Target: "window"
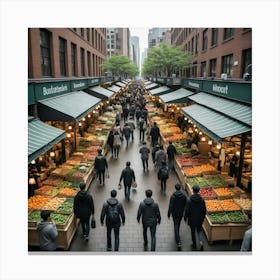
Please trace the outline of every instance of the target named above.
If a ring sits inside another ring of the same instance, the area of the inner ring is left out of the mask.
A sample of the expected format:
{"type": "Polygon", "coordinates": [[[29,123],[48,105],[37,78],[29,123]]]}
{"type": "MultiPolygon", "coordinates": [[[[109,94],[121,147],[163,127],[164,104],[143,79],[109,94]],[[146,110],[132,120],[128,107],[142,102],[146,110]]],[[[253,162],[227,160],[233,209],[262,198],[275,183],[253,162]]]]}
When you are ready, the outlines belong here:
{"type": "Polygon", "coordinates": [[[91,69],[90,66],[90,52],[87,52],[87,60],[88,72],[88,76],[90,76],[91,69]]]}
{"type": "Polygon", "coordinates": [[[202,51],[203,51],[207,50],[207,46],[208,34],[208,29],[205,29],[203,32],[203,36],[202,51]]]}
{"type": "Polygon", "coordinates": [[[252,66],[251,67],[252,63],[252,49],[245,49],[247,50],[243,50],[242,55],[242,78],[245,73],[249,73],[251,76],[252,72],[252,68],[251,70],[252,66]]]}
{"type": "Polygon", "coordinates": [[[90,41],[90,28],[87,28],[87,41],[90,41]]]}
{"type": "Polygon", "coordinates": [[[71,44],[71,64],[72,76],[77,76],[76,67],[76,45],[72,43],[71,44]]]}
{"type": "Polygon", "coordinates": [[[195,38],[195,54],[199,53],[198,52],[198,48],[199,42],[198,38],[199,40],[199,34],[197,34],[195,38]]]}
{"type": "Polygon", "coordinates": [[[211,42],[211,46],[216,46],[218,41],[218,28],[212,28],[212,33],[211,42]]]}
{"type": "Polygon", "coordinates": [[[95,29],[92,29],[92,46],[94,46],[94,40],[95,36],[94,35],[95,29]]]}
{"type": "Polygon", "coordinates": [[[191,41],[191,51],[193,54],[194,50],[194,36],[191,41]]]}
{"type": "Polygon", "coordinates": [[[226,40],[232,38],[234,34],[234,29],[232,28],[225,28],[224,31],[224,40],[226,40]]]}
{"type": "Polygon", "coordinates": [[[62,38],[59,38],[59,52],[60,68],[60,72],[61,76],[66,76],[66,40],[62,38]]]}
{"type": "Polygon", "coordinates": [[[192,68],[192,77],[197,77],[197,62],[194,62],[192,68]]]}
{"type": "Polygon", "coordinates": [[[95,76],[96,71],[95,70],[95,56],[96,55],[92,54],[92,68],[93,72],[92,70],[92,76],[95,76]]]}
{"type": "Polygon", "coordinates": [[[207,78],[206,77],[206,62],[201,62],[201,77],[207,78]]]}
{"type": "Polygon", "coordinates": [[[210,62],[209,76],[212,77],[216,77],[216,64],[217,62],[216,57],[215,59],[211,59],[210,62]]]}
{"type": "Polygon", "coordinates": [[[226,73],[229,76],[231,76],[231,72],[233,61],[233,56],[231,53],[230,55],[224,56],[222,58],[222,73],[226,73]]]}
{"type": "Polygon", "coordinates": [[[84,28],[81,28],[81,36],[84,37],[84,28]]]}
{"type": "Polygon", "coordinates": [[[80,57],[81,71],[81,76],[85,76],[85,67],[84,58],[85,60],[84,54],[84,50],[82,47],[80,50],[80,57]]]}
{"type": "Polygon", "coordinates": [[[50,47],[51,37],[51,33],[46,30],[42,30],[44,29],[40,30],[40,40],[41,58],[41,64],[42,76],[50,76],[52,75],[51,62],[51,51],[50,47]]]}

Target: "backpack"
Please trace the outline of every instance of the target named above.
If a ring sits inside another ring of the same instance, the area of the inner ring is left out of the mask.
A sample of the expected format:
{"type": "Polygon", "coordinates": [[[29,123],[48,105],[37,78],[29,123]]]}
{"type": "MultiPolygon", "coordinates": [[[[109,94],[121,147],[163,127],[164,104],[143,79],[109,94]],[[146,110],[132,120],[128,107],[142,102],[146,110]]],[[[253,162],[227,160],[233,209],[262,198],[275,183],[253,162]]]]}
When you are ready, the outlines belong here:
{"type": "Polygon", "coordinates": [[[115,223],[118,222],[119,219],[118,204],[116,204],[113,206],[108,203],[108,212],[107,217],[111,223],[115,223]]]}
{"type": "Polygon", "coordinates": [[[161,169],[161,178],[164,179],[168,179],[169,175],[168,169],[165,167],[161,169]]]}

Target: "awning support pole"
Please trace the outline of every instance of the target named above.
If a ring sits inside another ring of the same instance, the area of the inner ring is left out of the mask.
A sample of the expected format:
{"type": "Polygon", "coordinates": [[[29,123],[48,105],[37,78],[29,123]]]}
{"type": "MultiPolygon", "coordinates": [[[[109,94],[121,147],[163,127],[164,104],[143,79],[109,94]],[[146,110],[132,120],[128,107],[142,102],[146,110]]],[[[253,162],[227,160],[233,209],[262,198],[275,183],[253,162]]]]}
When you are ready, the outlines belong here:
{"type": "Polygon", "coordinates": [[[237,177],[237,186],[241,186],[242,171],[244,159],[245,146],[246,142],[246,138],[247,138],[245,133],[243,133],[242,136],[241,141],[240,156],[238,172],[237,177]]]}
{"type": "Polygon", "coordinates": [[[76,130],[77,132],[76,125],[77,127],[77,123],[75,120],[74,125],[74,151],[76,151],[77,143],[76,144],[77,140],[77,135],[76,130]]]}

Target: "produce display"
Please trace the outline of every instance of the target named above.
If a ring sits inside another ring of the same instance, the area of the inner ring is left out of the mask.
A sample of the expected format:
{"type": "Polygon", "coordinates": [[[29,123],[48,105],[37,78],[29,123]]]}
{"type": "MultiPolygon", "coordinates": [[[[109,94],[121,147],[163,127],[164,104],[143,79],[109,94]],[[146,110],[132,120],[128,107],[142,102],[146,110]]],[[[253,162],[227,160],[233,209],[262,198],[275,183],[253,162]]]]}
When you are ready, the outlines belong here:
{"type": "Polygon", "coordinates": [[[53,187],[45,194],[52,197],[54,197],[60,192],[62,188],[60,187],[53,187]]]}
{"type": "Polygon", "coordinates": [[[215,199],[212,200],[208,199],[210,200],[205,200],[206,208],[208,212],[208,213],[215,212],[223,212],[223,209],[219,201],[215,199]]]}
{"type": "Polygon", "coordinates": [[[229,221],[229,219],[226,213],[225,212],[222,212],[218,213],[209,213],[208,216],[209,218],[212,223],[218,223],[222,224],[230,222],[229,221]]]}
{"type": "Polygon", "coordinates": [[[65,200],[65,198],[53,197],[55,198],[53,198],[45,203],[41,208],[43,210],[47,210],[56,211],[65,200]]]}
{"type": "Polygon", "coordinates": [[[215,193],[212,188],[202,188],[201,190],[200,188],[199,194],[205,199],[213,199],[217,197],[215,193]]]}
{"type": "Polygon", "coordinates": [[[248,198],[235,198],[234,201],[236,203],[240,206],[243,210],[248,211],[252,210],[252,200],[248,198]]]}
{"type": "Polygon", "coordinates": [[[28,214],[28,222],[37,222],[41,220],[41,215],[40,217],[41,211],[36,210],[31,212],[28,214]]]}
{"type": "Polygon", "coordinates": [[[202,165],[191,167],[184,167],[183,169],[184,173],[188,176],[198,176],[204,173],[213,172],[217,171],[216,170],[212,165],[208,164],[204,164],[202,165]]]}
{"type": "Polygon", "coordinates": [[[234,199],[224,199],[219,201],[221,206],[224,211],[238,211],[242,209],[232,200],[234,199]]]}
{"type": "Polygon", "coordinates": [[[45,196],[39,195],[35,195],[31,197],[28,200],[28,209],[36,209],[34,210],[42,209],[43,205],[50,200],[50,198],[45,196]]]}
{"type": "Polygon", "coordinates": [[[209,177],[207,178],[208,184],[214,187],[217,186],[227,186],[227,185],[226,181],[222,178],[218,176],[214,176],[216,177],[209,177]]]}
{"type": "Polygon", "coordinates": [[[208,161],[209,160],[205,157],[199,156],[201,157],[185,157],[179,156],[181,157],[177,157],[177,160],[181,166],[194,166],[206,164],[208,161]]]}
{"type": "Polygon", "coordinates": [[[196,176],[198,177],[193,177],[187,178],[187,182],[191,187],[195,185],[197,185],[201,188],[209,187],[210,186],[207,180],[203,177],[196,176]]]}
{"type": "Polygon", "coordinates": [[[175,134],[164,137],[165,141],[174,141],[183,140],[185,139],[185,135],[184,137],[183,133],[173,133],[175,134]]]}
{"type": "Polygon", "coordinates": [[[229,222],[238,223],[245,223],[247,222],[247,218],[242,211],[234,211],[232,212],[228,212],[226,213],[228,217],[229,221],[229,222]]]}
{"type": "Polygon", "coordinates": [[[76,195],[78,191],[77,189],[65,187],[66,188],[62,188],[58,194],[62,196],[71,197],[75,196],[76,195]]]}
{"type": "Polygon", "coordinates": [[[54,186],[44,185],[43,186],[36,190],[35,189],[35,194],[40,195],[47,195],[47,194],[53,187],[54,186]]]}
{"type": "Polygon", "coordinates": [[[61,205],[57,210],[56,212],[59,213],[64,214],[68,214],[72,213],[73,209],[74,199],[72,198],[67,198],[61,205]]]}
{"type": "Polygon", "coordinates": [[[60,225],[64,225],[67,221],[69,217],[69,215],[62,214],[56,213],[52,213],[51,215],[51,219],[55,224],[60,225]]]}
{"type": "Polygon", "coordinates": [[[58,188],[71,187],[72,186],[72,182],[67,181],[64,181],[60,182],[57,186],[58,188]]]}
{"type": "Polygon", "coordinates": [[[43,185],[49,185],[56,186],[61,182],[64,180],[61,178],[59,178],[55,176],[50,175],[47,179],[42,182],[43,185]]]}
{"type": "Polygon", "coordinates": [[[234,195],[232,191],[227,187],[217,187],[219,188],[214,188],[214,191],[218,197],[232,197],[234,195]]]}
{"type": "Polygon", "coordinates": [[[175,146],[177,153],[177,158],[181,155],[185,154],[189,154],[190,157],[191,155],[190,148],[187,147],[187,143],[186,142],[182,142],[178,141],[180,142],[174,142],[173,145],[175,146]]]}

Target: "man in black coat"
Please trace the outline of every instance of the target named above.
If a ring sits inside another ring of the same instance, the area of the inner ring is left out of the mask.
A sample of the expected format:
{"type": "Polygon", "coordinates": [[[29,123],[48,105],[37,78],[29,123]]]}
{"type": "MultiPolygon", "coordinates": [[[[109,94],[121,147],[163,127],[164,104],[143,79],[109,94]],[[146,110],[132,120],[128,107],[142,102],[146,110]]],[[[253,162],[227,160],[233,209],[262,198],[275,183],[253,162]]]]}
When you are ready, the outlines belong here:
{"type": "Polygon", "coordinates": [[[126,168],[123,169],[121,175],[119,182],[119,187],[121,187],[121,182],[123,179],[124,185],[124,189],[125,197],[128,199],[126,200],[130,200],[130,194],[132,182],[135,181],[135,175],[134,171],[130,166],[131,164],[129,160],[127,163],[126,161],[126,168]]]}
{"type": "Polygon", "coordinates": [[[176,191],[174,192],[170,198],[169,206],[168,211],[168,220],[172,214],[174,226],[175,241],[176,241],[178,249],[179,250],[181,249],[180,228],[181,221],[184,215],[186,204],[187,199],[185,194],[181,191],[181,186],[178,182],[175,186],[176,191]]]}
{"type": "Polygon", "coordinates": [[[80,190],[76,195],[74,198],[74,213],[77,218],[79,218],[81,223],[83,235],[83,236],[87,242],[89,238],[90,222],[90,218],[91,214],[94,215],[94,204],[92,196],[86,192],[85,187],[86,189],[86,184],[82,181],[80,184],[80,190]]]}
{"type": "Polygon", "coordinates": [[[153,126],[150,131],[150,134],[152,142],[152,147],[153,147],[158,143],[158,139],[160,135],[160,131],[159,127],[158,127],[156,122],[154,122],[153,126]]]}
{"type": "Polygon", "coordinates": [[[116,198],[117,194],[117,190],[112,190],[111,193],[111,198],[108,199],[103,205],[100,218],[101,225],[105,224],[104,223],[105,216],[106,216],[107,238],[107,251],[111,251],[112,249],[111,235],[112,229],[114,230],[115,242],[115,248],[114,246],[115,251],[119,251],[119,232],[121,224],[121,220],[124,227],[125,221],[125,217],[124,210],[122,205],[116,198]]]}
{"type": "Polygon", "coordinates": [[[172,141],[169,141],[169,144],[167,148],[168,164],[169,171],[170,170],[174,170],[174,158],[177,153],[176,147],[172,144],[172,141]]]}
{"type": "Polygon", "coordinates": [[[202,226],[206,213],[206,208],[204,199],[199,195],[199,190],[200,190],[199,186],[195,185],[191,188],[193,189],[193,193],[187,201],[186,209],[184,217],[184,220],[188,219],[188,225],[190,226],[191,232],[192,242],[193,242],[191,246],[193,250],[196,250],[197,246],[196,245],[196,230],[197,232],[200,245],[200,250],[203,250],[203,241],[202,226]]]}
{"type": "Polygon", "coordinates": [[[108,164],[106,159],[102,154],[102,149],[98,149],[98,155],[95,159],[94,167],[97,173],[99,180],[100,185],[104,185],[105,177],[105,172],[106,168],[108,171],[108,164]]]}
{"type": "Polygon", "coordinates": [[[160,224],[161,220],[161,216],[159,208],[157,203],[151,198],[152,196],[152,190],[148,189],[145,193],[146,193],[146,199],[140,203],[138,210],[137,216],[137,220],[139,224],[141,216],[142,218],[143,229],[144,247],[146,251],[148,243],[147,235],[147,231],[148,227],[150,228],[151,236],[151,251],[155,251],[156,243],[156,228],[157,224],[160,224]]]}

